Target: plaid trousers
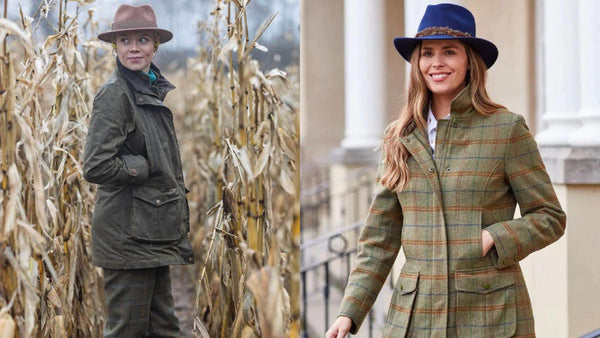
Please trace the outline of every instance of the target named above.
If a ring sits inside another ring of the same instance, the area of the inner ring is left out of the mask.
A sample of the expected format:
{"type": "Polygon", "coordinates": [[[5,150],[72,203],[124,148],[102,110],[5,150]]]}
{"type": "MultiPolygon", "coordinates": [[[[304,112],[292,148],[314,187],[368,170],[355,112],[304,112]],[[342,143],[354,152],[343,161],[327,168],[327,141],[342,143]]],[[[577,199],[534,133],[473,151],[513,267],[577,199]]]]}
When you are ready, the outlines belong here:
{"type": "Polygon", "coordinates": [[[107,320],[104,329],[104,337],[179,337],[179,325],[178,320],[174,313],[174,304],[171,287],[171,279],[169,265],[155,268],[118,270],[104,269],[104,284],[107,312],[107,320]]]}

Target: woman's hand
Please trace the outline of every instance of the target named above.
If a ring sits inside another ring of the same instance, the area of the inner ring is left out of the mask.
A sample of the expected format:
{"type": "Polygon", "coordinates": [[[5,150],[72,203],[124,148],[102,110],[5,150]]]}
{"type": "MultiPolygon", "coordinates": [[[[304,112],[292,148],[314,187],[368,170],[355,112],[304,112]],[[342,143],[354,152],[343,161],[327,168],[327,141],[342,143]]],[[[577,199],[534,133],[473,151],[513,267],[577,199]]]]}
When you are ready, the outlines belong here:
{"type": "Polygon", "coordinates": [[[336,319],[336,320],[327,332],[325,338],[344,338],[350,330],[352,325],[352,321],[349,317],[341,316],[336,319]]]}
{"type": "Polygon", "coordinates": [[[494,241],[493,238],[490,233],[486,230],[482,230],[482,253],[484,257],[494,245],[494,241]]]}

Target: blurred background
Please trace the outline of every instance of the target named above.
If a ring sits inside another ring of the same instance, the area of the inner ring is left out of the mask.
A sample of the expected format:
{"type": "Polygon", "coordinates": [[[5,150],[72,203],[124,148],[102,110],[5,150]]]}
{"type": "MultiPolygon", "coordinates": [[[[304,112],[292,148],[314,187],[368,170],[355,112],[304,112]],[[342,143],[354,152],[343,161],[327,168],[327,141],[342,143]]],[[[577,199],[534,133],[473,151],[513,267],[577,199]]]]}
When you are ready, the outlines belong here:
{"type": "MultiPolygon", "coordinates": [[[[71,6],[70,14],[87,17],[89,10],[93,11],[95,19],[98,23],[100,31],[105,31],[111,24],[116,8],[121,4],[139,5],[144,4],[151,4],[157,14],[159,26],[171,31],[174,35],[173,40],[161,47],[169,52],[157,54],[159,63],[173,63],[178,67],[184,66],[187,57],[195,56],[199,47],[204,42],[206,37],[198,33],[198,26],[209,21],[215,1],[211,0],[177,0],[171,1],[149,0],[98,0],[96,1],[81,1],[90,4],[75,14],[75,7],[71,6]]],[[[263,35],[260,42],[269,49],[269,53],[265,53],[258,50],[253,52],[253,57],[261,62],[262,66],[268,69],[277,67],[282,68],[292,64],[297,65],[299,61],[299,0],[252,0],[249,5],[252,13],[248,18],[248,27],[250,32],[256,32],[263,20],[274,13],[278,13],[277,18],[263,35]]],[[[19,16],[19,5],[26,16],[33,17],[46,5],[48,9],[47,19],[42,21],[34,36],[39,40],[53,32],[60,8],[54,5],[57,1],[48,1],[30,0],[12,1],[8,0],[8,18],[14,20],[19,16]]],[[[83,36],[89,37],[90,31],[85,29],[83,36]]]]}
{"type": "MultiPolygon", "coordinates": [[[[534,310],[537,335],[541,337],[577,337],[600,327],[600,265],[595,263],[600,235],[600,223],[595,212],[600,202],[600,69],[596,66],[600,52],[600,21],[596,17],[600,10],[600,2],[595,0],[560,1],[556,0],[452,1],[402,0],[302,0],[301,5],[300,75],[301,93],[302,272],[304,312],[308,337],[322,334],[335,319],[345,283],[356,249],[356,237],[367,211],[379,153],[375,149],[380,143],[384,128],[395,119],[402,102],[408,65],[394,49],[392,41],[395,36],[414,36],[427,4],[450,2],[467,7],[475,16],[478,36],[494,42],[500,51],[498,61],[488,72],[488,92],[493,100],[524,116],[536,139],[561,203],[568,216],[567,232],[559,241],[529,256],[521,263],[527,282],[534,310]]],[[[391,295],[394,277],[391,277],[358,336],[379,336],[391,295]]],[[[392,276],[398,273],[404,257],[399,257],[392,276]]]]}

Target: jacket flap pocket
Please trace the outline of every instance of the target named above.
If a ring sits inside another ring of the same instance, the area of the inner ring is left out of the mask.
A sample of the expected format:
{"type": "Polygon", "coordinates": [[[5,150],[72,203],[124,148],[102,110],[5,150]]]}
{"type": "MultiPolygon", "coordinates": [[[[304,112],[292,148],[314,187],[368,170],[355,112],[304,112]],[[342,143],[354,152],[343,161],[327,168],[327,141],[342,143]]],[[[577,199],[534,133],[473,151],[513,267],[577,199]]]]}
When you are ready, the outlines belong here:
{"type": "Polygon", "coordinates": [[[482,294],[486,294],[509,287],[514,285],[514,277],[512,272],[500,272],[496,270],[486,270],[482,271],[457,271],[455,274],[456,286],[456,290],[464,292],[482,294]]]}
{"type": "Polygon", "coordinates": [[[397,290],[402,294],[408,294],[413,292],[416,290],[420,274],[420,272],[412,273],[402,271],[400,276],[397,282],[397,290]]]}
{"type": "Polygon", "coordinates": [[[138,186],[133,188],[132,193],[134,197],[157,207],[161,206],[167,203],[181,198],[182,197],[179,193],[177,187],[170,188],[166,188],[168,189],[145,186],[138,186]]]}

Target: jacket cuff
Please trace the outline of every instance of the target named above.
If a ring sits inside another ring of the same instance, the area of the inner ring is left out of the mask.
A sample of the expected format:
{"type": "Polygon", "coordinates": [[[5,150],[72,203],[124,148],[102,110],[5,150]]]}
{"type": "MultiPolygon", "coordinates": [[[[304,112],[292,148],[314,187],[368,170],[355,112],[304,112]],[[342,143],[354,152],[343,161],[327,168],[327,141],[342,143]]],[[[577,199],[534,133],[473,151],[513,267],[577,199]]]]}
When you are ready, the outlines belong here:
{"type": "Polygon", "coordinates": [[[490,249],[489,254],[496,268],[501,269],[515,264],[519,262],[520,258],[518,254],[519,251],[517,246],[519,242],[516,242],[508,228],[508,225],[504,224],[504,222],[500,222],[491,225],[483,229],[488,230],[494,241],[494,246],[490,249]]]}
{"type": "Polygon", "coordinates": [[[145,157],[138,155],[123,155],[121,158],[123,162],[123,167],[129,176],[129,184],[141,184],[148,180],[149,174],[149,169],[148,164],[145,157]]]}
{"type": "Polygon", "coordinates": [[[350,331],[351,334],[356,334],[361,326],[365,317],[366,317],[367,312],[357,308],[356,306],[351,306],[348,304],[346,304],[347,300],[343,300],[338,316],[338,317],[343,316],[347,317],[351,319],[352,323],[350,331]]]}

